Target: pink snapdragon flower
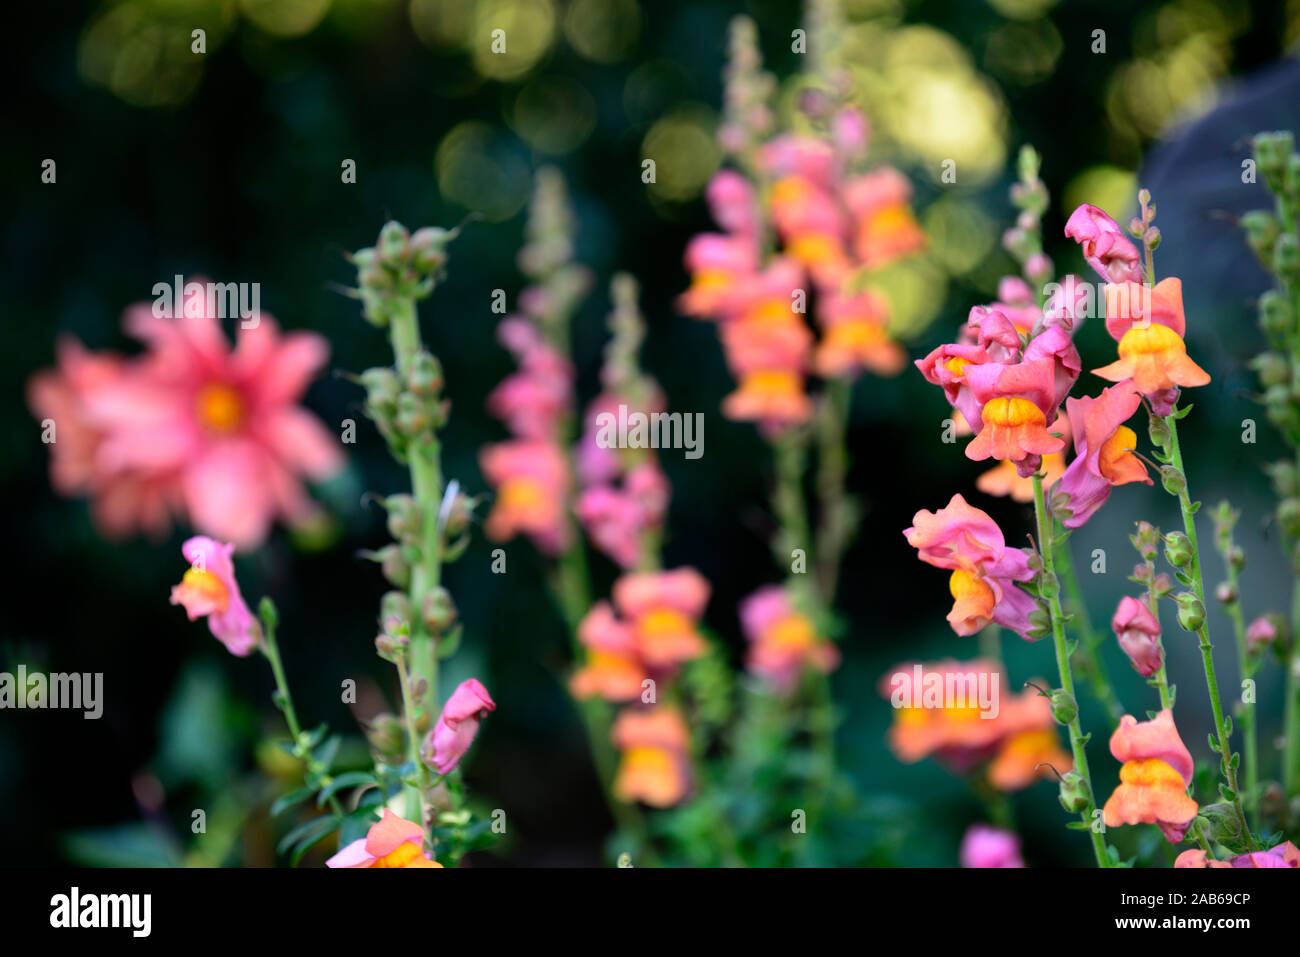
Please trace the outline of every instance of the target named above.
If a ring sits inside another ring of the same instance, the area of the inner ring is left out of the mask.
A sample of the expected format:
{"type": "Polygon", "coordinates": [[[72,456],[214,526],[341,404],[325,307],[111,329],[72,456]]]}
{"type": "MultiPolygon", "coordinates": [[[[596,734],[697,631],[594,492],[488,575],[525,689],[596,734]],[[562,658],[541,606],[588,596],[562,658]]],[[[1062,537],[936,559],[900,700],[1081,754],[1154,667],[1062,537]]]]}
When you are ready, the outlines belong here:
{"type": "Polygon", "coordinates": [[[970,826],[963,837],[960,850],[960,863],[962,868],[1021,868],[1025,866],[1020,853],[1020,839],[1016,834],[985,824],[977,823],[970,826]]]}
{"type": "Polygon", "coordinates": [[[328,868],[441,868],[442,865],[430,859],[423,849],[424,830],[419,825],[402,818],[385,808],[380,820],[370,827],[365,838],[360,838],[348,844],[326,862],[328,868]]]}
{"type": "Polygon", "coordinates": [[[192,566],[184,575],[181,583],[171,589],[170,604],[183,606],[190,621],[206,616],[211,633],[234,655],[242,657],[250,654],[260,641],[260,627],[244,600],[235,577],[232,559],[235,545],[221,543],[205,536],[194,536],[182,544],[182,553],[192,566]]]}
{"type": "Polygon", "coordinates": [[[480,454],[480,467],[486,480],[497,492],[496,499],[484,525],[485,534],[493,541],[505,541],[520,533],[528,535],[542,552],[553,555],[563,550],[571,537],[566,517],[566,499],[571,483],[569,464],[561,448],[547,441],[521,439],[494,444],[484,448],[480,454]]]}
{"type": "Polygon", "coordinates": [[[1145,603],[1130,596],[1124,596],[1119,603],[1111,624],[1119,643],[1136,671],[1144,677],[1151,677],[1163,664],[1163,652],[1159,622],[1145,603]]]}
{"type": "Polygon", "coordinates": [[[1191,755],[1179,736],[1170,709],[1165,709],[1151,720],[1140,722],[1131,715],[1124,715],[1110,740],[1110,752],[1121,763],[1120,782],[1102,808],[1106,827],[1144,823],[1156,823],[1171,844],[1180,842],[1197,814],[1199,805],[1186,792],[1191,783],[1194,765],[1191,755]]]}
{"type": "Polygon", "coordinates": [[[739,612],[743,631],[749,643],[747,669],[766,680],[781,694],[791,693],[806,667],[827,674],[839,664],[840,655],[834,644],[818,635],[810,618],[795,608],[786,589],[776,585],[768,585],[757,590],[741,602],[739,612]]]}
{"type": "Polygon", "coordinates": [[[1117,223],[1100,208],[1084,203],[1071,214],[1065,227],[1065,235],[1079,243],[1086,260],[1106,282],[1115,283],[1144,280],[1145,272],[1138,249],[1125,235],[1117,223]]]}
{"type": "Polygon", "coordinates": [[[913,526],[903,531],[909,543],[918,550],[918,557],[928,564],[952,571],[949,587],[955,602],[947,620],[958,635],[974,635],[991,621],[1004,626],[1027,638],[1032,628],[1028,617],[1037,607],[1035,600],[1014,584],[1034,578],[1025,550],[1007,547],[1001,529],[985,512],[968,504],[960,494],[955,494],[948,505],[937,512],[919,511],[914,515],[913,526]]]}
{"type": "Polygon", "coordinates": [[[468,679],[460,684],[448,699],[435,726],[425,739],[422,754],[425,761],[443,775],[450,773],[457,766],[473,742],[482,719],[489,712],[496,710],[496,705],[483,684],[476,679],[468,679]]]}
{"type": "Polygon", "coordinates": [[[1097,397],[1068,398],[1065,405],[1073,432],[1076,455],[1053,490],[1053,499],[1064,526],[1073,529],[1083,526],[1108,498],[1114,486],[1136,482],[1153,484],[1144,464],[1134,453],[1137,445],[1136,432],[1124,425],[1141,403],[1141,395],[1130,382],[1104,389],[1097,397]]]}

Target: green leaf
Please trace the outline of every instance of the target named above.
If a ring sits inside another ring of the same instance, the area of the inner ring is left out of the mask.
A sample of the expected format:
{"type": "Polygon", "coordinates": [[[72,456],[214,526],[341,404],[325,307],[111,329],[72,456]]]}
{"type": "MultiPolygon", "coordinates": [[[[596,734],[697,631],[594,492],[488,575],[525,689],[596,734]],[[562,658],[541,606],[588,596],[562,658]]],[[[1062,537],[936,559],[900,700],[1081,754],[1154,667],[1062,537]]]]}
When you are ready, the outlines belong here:
{"type": "Polygon", "coordinates": [[[340,790],[355,787],[376,784],[375,778],[370,772],[360,771],[354,771],[342,774],[332,779],[328,785],[322,789],[317,798],[317,807],[321,806],[340,790]]]}
{"type": "Polygon", "coordinates": [[[276,849],[277,854],[285,854],[290,848],[309,840],[313,843],[336,830],[340,825],[340,819],[333,814],[317,817],[293,829],[278,842],[276,849]]]}
{"type": "Polygon", "coordinates": [[[307,800],[315,793],[313,788],[306,787],[282,796],[272,804],[270,811],[271,817],[277,817],[285,811],[307,800]]]}
{"type": "Polygon", "coordinates": [[[326,769],[330,769],[342,742],[341,735],[332,735],[314,751],[313,756],[316,761],[326,769]]]}

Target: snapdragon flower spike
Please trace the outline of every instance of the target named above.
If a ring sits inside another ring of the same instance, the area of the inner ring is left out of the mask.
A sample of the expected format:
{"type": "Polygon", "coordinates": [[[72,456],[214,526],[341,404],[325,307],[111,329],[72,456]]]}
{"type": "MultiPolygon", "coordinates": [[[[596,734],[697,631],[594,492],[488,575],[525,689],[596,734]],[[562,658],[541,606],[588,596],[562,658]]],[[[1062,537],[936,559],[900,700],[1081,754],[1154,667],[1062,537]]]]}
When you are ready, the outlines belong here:
{"type": "Polygon", "coordinates": [[[1163,651],[1159,622],[1145,603],[1130,596],[1124,596],[1119,603],[1111,624],[1118,641],[1136,671],[1144,677],[1151,677],[1163,664],[1163,651]]]}
{"type": "Polygon", "coordinates": [[[912,192],[911,184],[902,173],[891,167],[881,167],[847,181],[844,188],[844,201],[855,220],[853,251],[864,268],[877,268],[924,249],[926,242],[925,235],[912,213],[910,204],[912,192]]]}
{"type": "Polygon", "coordinates": [[[1146,277],[1140,252],[1111,217],[1100,208],[1084,203],[1072,213],[1065,226],[1065,235],[1080,244],[1086,260],[1107,283],[1140,282],[1146,277]]]}
{"type": "Polygon", "coordinates": [[[669,807],[679,803],[687,796],[691,785],[689,760],[690,732],[685,720],[674,705],[662,704],[646,708],[627,708],[618,715],[611,732],[611,737],[621,756],[613,785],[613,792],[620,800],[631,802],[638,801],[657,808],[669,807]]]}
{"type": "Polygon", "coordinates": [[[774,584],[759,589],[742,601],[739,610],[743,631],[749,643],[747,667],[750,672],[763,678],[783,696],[793,691],[806,667],[827,674],[838,665],[840,658],[838,650],[831,642],[818,635],[811,619],[796,609],[786,589],[774,584]]]}
{"type": "Polygon", "coordinates": [[[1153,404],[1158,415],[1168,415],[1180,387],[1202,386],[1210,382],[1210,376],[1187,355],[1184,339],[1185,325],[1181,280],[1171,276],[1150,289],[1133,282],[1106,286],[1106,329],[1118,343],[1119,360],[1096,370],[1094,374],[1113,382],[1132,379],[1134,384],[1153,404]]]}
{"type": "Polygon", "coordinates": [[[1025,866],[1020,851],[1020,839],[1016,834],[985,824],[977,823],[968,828],[962,840],[959,854],[960,866],[964,868],[1021,868],[1025,866]]]}
{"type": "Polygon", "coordinates": [[[570,679],[570,689],[574,697],[581,699],[599,696],[609,701],[622,702],[634,700],[642,692],[642,682],[648,678],[648,671],[639,654],[636,632],[629,624],[619,619],[608,601],[598,601],[579,623],[578,638],[586,650],[586,662],[570,679]]]}
{"type": "Polygon", "coordinates": [[[260,627],[243,598],[234,574],[232,556],[235,546],[218,542],[205,536],[194,536],[182,544],[182,554],[192,564],[180,583],[171,589],[170,604],[183,606],[190,621],[206,616],[211,633],[234,655],[244,657],[252,652],[260,639],[260,627]]]}
{"type": "Polygon", "coordinates": [[[1138,722],[1132,715],[1124,715],[1110,740],[1111,754],[1122,763],[1119,784],[1104,805],[1103,818],[1107,827],[1155,822],[1172,844],[1181,841],[1198,811],[1197,803],[1185,792],[1191,783],[1194,767],[1191,755],[1179,736],[1170,709],[1165,709],[1150,721],[1138,722]]]}
{"type": "Polygon", "coordinates": [[[482,719],[487,713],[496,710],[496,705],[485,687],[476,679],[468,679],[460,684],[448,699],[435,726],[426,737],[422,751],[424,760],[443,775],[450,773],[458,764],[473,742],[482,719]]]}
{"type": "Polygon", "coordinates": [[[407,821],[385,808],[381,819],[370,827],[365,838],[359,838],[341,849],[326,862],[328,868],[441,868],[442,865],[432,860],[423,851],[423,830],[420,825],[407,821]]]}
{"type": "Polygon", "coordinates": [[[1131,382],[1103,389],[1097,397],[1070,398],[1066,400],[1067,413],[1073,432],[1076,455],[1053,490],[1053,505],[1066,529],[1082,527],[1107,500],[1114,486],[1136,482],[1153,484],[1144,464],[1134,454],[1137,444],[1136,433],[1124,424],[1136,411],[1141,402],[1141,395],[1131,382]]]}
{"type": "Polygon", "coordinates": [[[914,515],[913,526],[903,531],[910,545],[918,549],[918,557],[926,563],[951,571],[950,588],[955,603],[947,618],[958,635],[974,635],[991,622],[1007,627],[1028,640],[1033,629],[1028,617],[1038,608],[1035,600],[1014,584],[1034,578],[1025,550],[1007,547],[1002,531],[987,513],[968,504],[960,494],[955,494],[948,505],[937,512],[919,511],[914,515]]]}
{"type": "Polygon", "coordinates": [[[690,287],[677,299],[677,307],[682,313],[701,319],[720,319],[728,302],[758,269],[758,252],[756,240],[748,235],[728,235],[713,233],[696,235],[688,242],[684,255],[685,266],[691,278],[690,287]]]}

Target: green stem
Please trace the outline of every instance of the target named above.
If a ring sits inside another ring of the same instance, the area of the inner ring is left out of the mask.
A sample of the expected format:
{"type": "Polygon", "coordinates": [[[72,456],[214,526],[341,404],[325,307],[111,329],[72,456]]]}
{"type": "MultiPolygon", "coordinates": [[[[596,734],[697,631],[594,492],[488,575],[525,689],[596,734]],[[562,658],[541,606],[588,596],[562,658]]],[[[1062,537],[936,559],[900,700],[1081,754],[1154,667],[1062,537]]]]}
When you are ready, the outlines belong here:
{"type": "Polygon", "coordinates": [[[405,657],[397,657],[395,664],[398,670],[408,741],[408,758],[415,766],[419,784],[417,788],[408,788],[406,792],[408,821],[424,823],[424,796],[429,792],[430,784],[428,770],[420,754],[420,740],[416,726],[415,709],[411,687],[411,676],[407,668],[405,657]]]}
{"type": "MultiPolygon", "coordinates": [[[[270,614],[264,612],[261,617],[263,636],[259,648],[270,664],[277,688],[277,703],[284,716],[295,746],[295,751],[304,761],[309,775],[318,779],[322,788],[328,786],[331,782],[328,768],[317,761],[311,752],[297,716],[276,640],[276,624],[270,614]]],[[[343,815],[343,810],[335,795],[330,795],[329,802],[332,809],[339,815],[343,815]]]]}
{"type": "Polygon", "coordinates": [[[1055,565],[1066,592],[1068,613],[1081,632],[1081,638],[1076,653],[1079,659],[1080,670],[1088,684],[1091,692],[1105,710],[1112,727],[1117,726],[1124,710],[1115,693],[1100,653],[1104,639],[1093,627],[1075,570],[1071,551],[1067,542],[1060,542],[1055,551],[1055,565]]]}
{"type": "MultiPolygon", "coordinates": [[[[1083,733],[1077,712],[1068,724],[1069,735],[1075,771],[1080,774],[1087,803],[1081,812],[1081,818],[1091,837],[1097,866],[1105,868],[1111,864],[1104,836],[1093,828],[1095,798],[1086,753],[1086,738],[1083,733]]],[[[1048,602],[1055,651],[1062,690],[1073,699],[1075,694],[1068,644],[1065,633],[1063,615],[1058,595],[1053,587],[1048,602]]],[[[1054,552],[1051,519],[1045,504],[1041,473],[1036,473],[1033,478],[1035,512],[1044,579],[1054,584],[1055,576],[1054,552]]]]}
{"type": "Polygon", "coordinates": [[[1196,632],[1214,719],[1222,771],[1232,795],[1232,804],[1239,818],[1243,838],[1247,845],[1253,847],[1254,843],[1241,802],[1235,769],[1220,696],[1213,657],[1213,646],[1210,640],[1205,613],[1205,595],[1195,520],[1197,506],[1193,506],[1187,490],[1186,474],[1179,444],[1176,410],[1172,409],[1163,419],[1169,437],[1166,452],[1169,464],[1184,479],[1177,494],[1183,521],[1184,531],[1189,543],[1191,553],[1189,571],[1193,591],[1202,608],[1202,620],[1196,632]]]}
{"type": "MultiPolygon", "coordinates": [[[[443,495],[443,484],[440,461],[440,444],[431,429],[427,434],[410,442],[407,453],[412,492],[421,514],[421,543],[419,559],[412,569],[409,596],[414,621],[408,623],[411,636],[409,655],[411,677],[426,682],[425,711],[431,718],[439,709],[437,640],[424,623],[422,611],[426,596],[440,585],[443,531],[439,523],[439,512],[443,495]]],[[[416,302],[412,297],[401,297],[394,301],[390,322],[390,338],[399,372],[404,379],[421,345],[416,302]]],[[[422,798],[408,787],[408,805],[422,798]]],[[[409,715],[408,727],[415,728],[415,715],[409,715]]],[[[419,741],[414,740],[417,765],[419,741]]]]}
{"type": "MultiPolygon", "coordinates": [[[[1156,687],[1159,695],[1162,710],[1173,710],[1173,696],[1168,685],[1166,654],[1161,637],[1161,664],[1148,682],[1156,687]]],[[[1156,577],[1155,564],[1153,558],[1146,558],[1147,580],[1147,608],[1159,624],[1158,598],[1155,591],[1156,577]]]]}
{"type": "Polygon", "coordinates": [[[1293,592],[1293,604],[1291,620],[1291,647],[1286,664],[1284,717],[1285,735],[1282,782],[1288,806],[1291,799],[1300,794],[1300,577],[1298,577],[1293,592]]]}
{"type": "MultiPolygon", "coordinates": [[[[618,754],[610,739],[611,707],[598,697],[575,701],[580,713],[601,791],[608,809],[618,828],[639,845],[632,853],[633,858],[652,867],[656,862],[644,817],[637,805],[619,800],[613,793],[613,785],[617,771],[618,754]]],[[[585,652],[578,639],[579,624],[591,605],[585,546],[576,535],[573,544],[561,555],[550,579],[552,593],[561,610],[571,642],[571,653],[574,661],[580,661],[585,652]]]]}

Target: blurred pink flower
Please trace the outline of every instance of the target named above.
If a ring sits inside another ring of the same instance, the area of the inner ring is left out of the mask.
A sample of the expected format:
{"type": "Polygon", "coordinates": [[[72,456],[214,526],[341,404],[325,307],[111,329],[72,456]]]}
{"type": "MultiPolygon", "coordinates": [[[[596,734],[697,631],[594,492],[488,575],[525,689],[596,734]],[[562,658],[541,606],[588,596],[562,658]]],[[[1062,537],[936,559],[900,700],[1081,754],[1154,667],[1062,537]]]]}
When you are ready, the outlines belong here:
{"type": "Polygon", "coordinates": [[[548,554],[556,554],[568,545],[570,532],[566,519],[566,499],[571,481],[568,461],[560,448],[546,441],[520,439],[487,446],[480,452],[480,467],[487,482],[496,490],[497,496],[484,525],[485,534],[493,541],[504,541],[520,533],[528,534],[540,549],[548,554]]]}
{"type": "Polygon", "coordinates": [[[743,630],[749,643],[747,669],[768,681],[783,695],[791,691],[807,666],[826,674],[839,663],[839,653],[834,644],[818,635],[810,619],[795,609],[785,589],[776,585],[768,585],[757,590],[741,602],[739,612],[743,630]]]}
{"type": "Polygon", "coordinates": [[[1013,833],[985,824],[977,823],[968,828],[962,840],[960,851],[960,863],[963,868],[1021,868],[1025,866],[1020,854],[1020,838],[1013,833]]]}
{"type": "Polygon", "coordinates": [[[302,477],[322,481],[343,466],[342,449],[318,420],[296,404],[329,354],[326,341],[316,334],[303,332],[280,335],[272,317],[262,313],[255,327],[239,329],[237,346],[232,353],[217,319],[203,312],[175,318],[155,317],[150,304],[130,307],[123,318],[126,330],[147,345],[149,352],[130,361],[91,355],[74,343],[60,345],[60,373],[37,373],[29,388],[29,399],[36,412],[54,417],[68,442],[66,451],[56,448],[52,469],[56,489],[87,493],[96,499],[93,513],[105,532],[120,534],[139,528],[164,533],[171,512],[185,512],[196,529],[246,549],[261,543],[276,516],[295,523],[308,520],[318,511],[301,486],[302,477]]]}

